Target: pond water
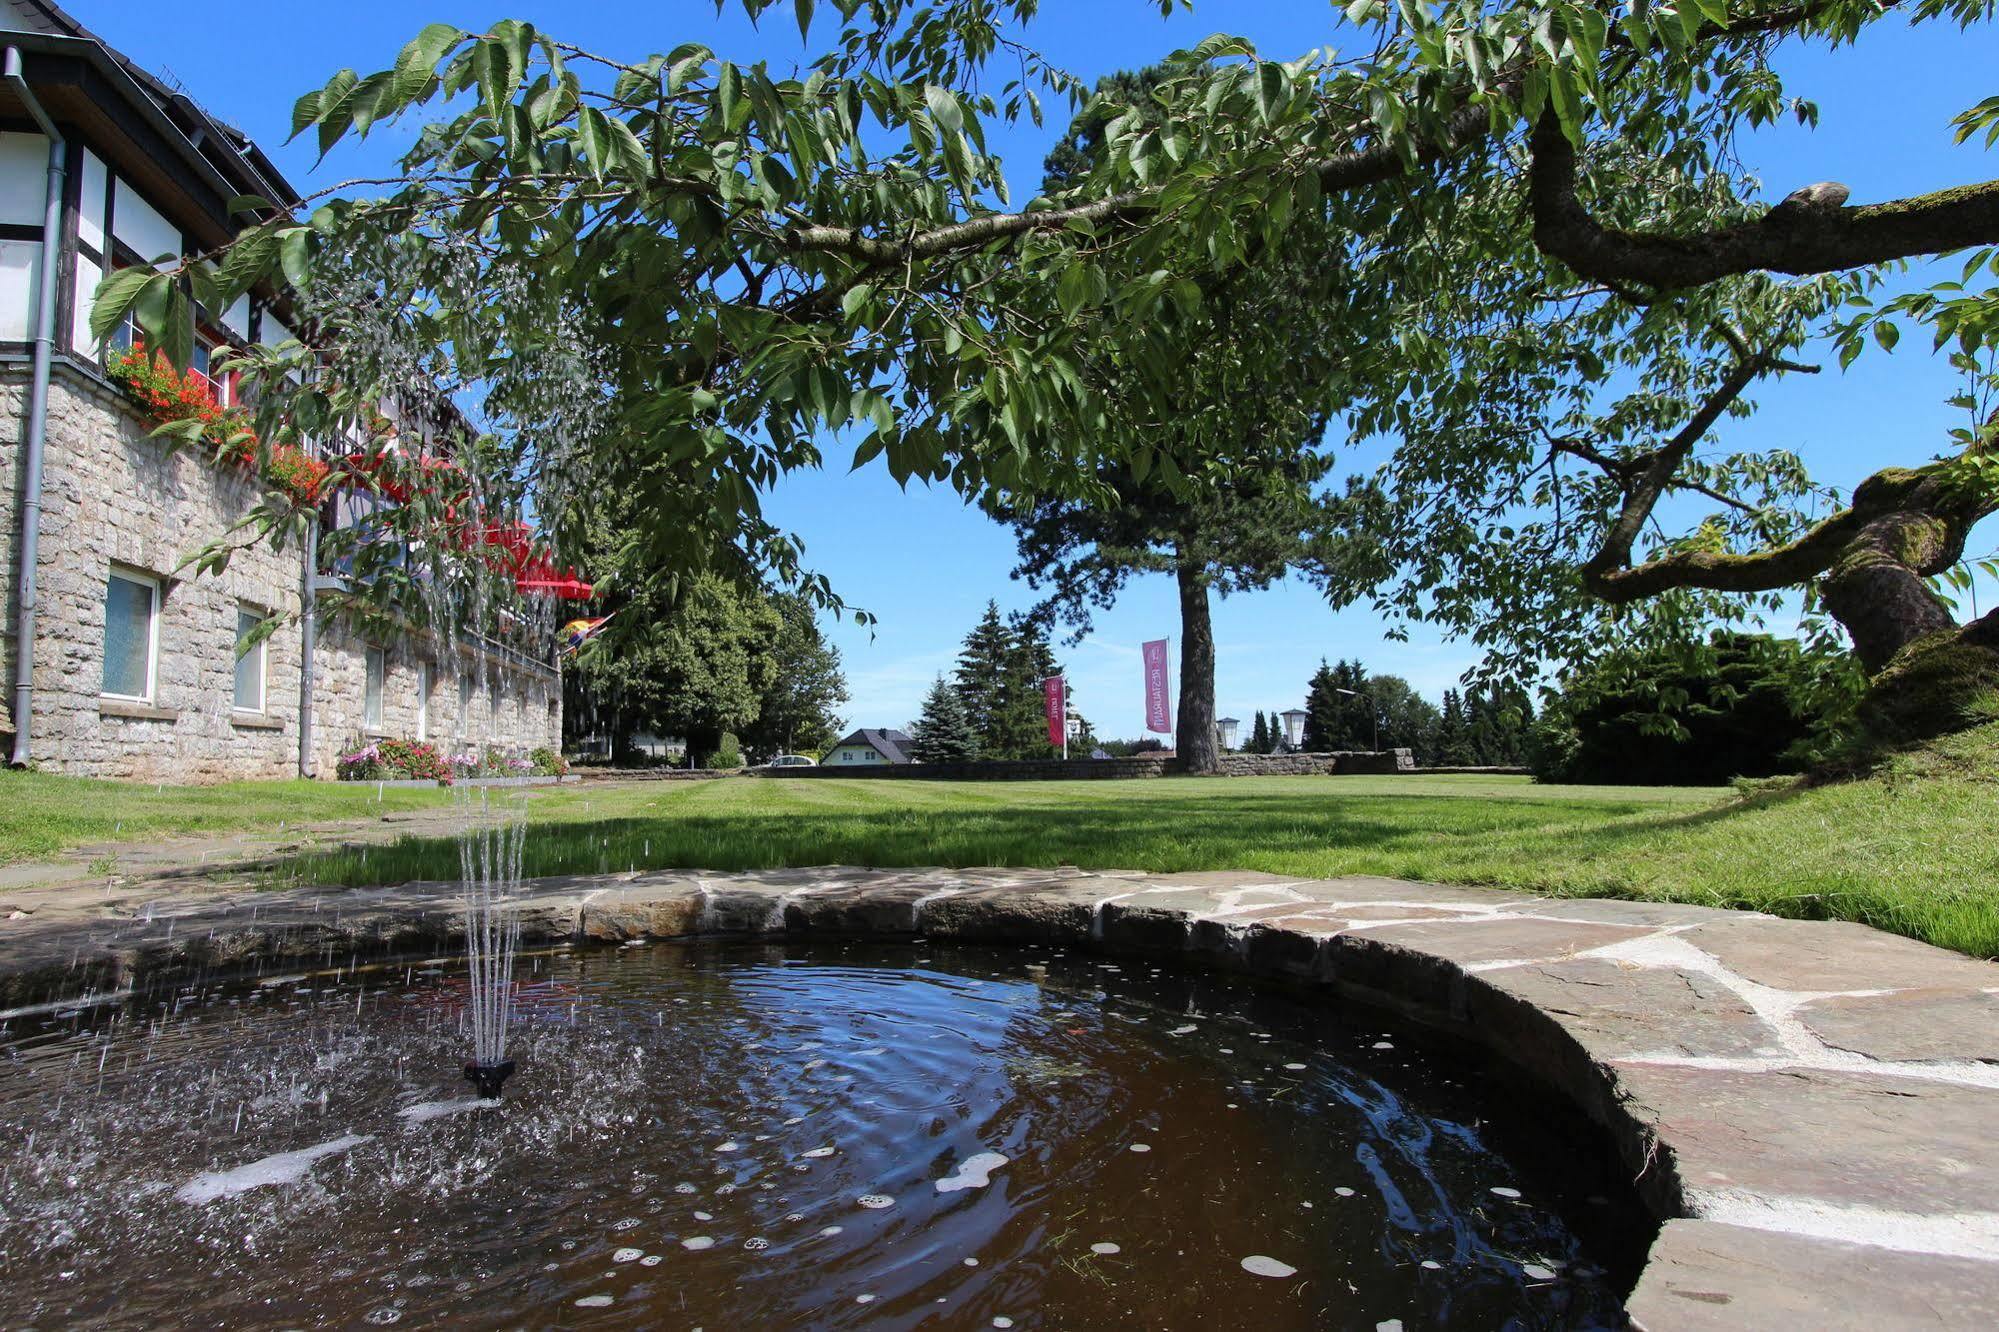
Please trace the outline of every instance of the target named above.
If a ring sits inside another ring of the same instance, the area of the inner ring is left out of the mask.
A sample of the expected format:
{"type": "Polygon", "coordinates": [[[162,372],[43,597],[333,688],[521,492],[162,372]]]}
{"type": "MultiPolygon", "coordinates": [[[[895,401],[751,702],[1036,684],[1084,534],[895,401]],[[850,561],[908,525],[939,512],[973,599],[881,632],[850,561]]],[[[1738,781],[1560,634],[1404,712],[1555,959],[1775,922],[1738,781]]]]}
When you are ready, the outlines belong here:
{"type": "Polygon", "coordinates": [[[437,964],[201,987],[160,999],[0,1021],[0,1325],[288,1327],[411,1324],[697,1328],[1387,1328],[1614,1327],[1645,1235],[1632,1204],[1596,1177],[1592,1140],[1551,1110],[1504,1091],[1467,1051],[1358,1013],[1239,983],[1060,951],[912,945],[657,945],[522,956],[520,1012],[509,1049],[521,1068],[497,1104],[466,1095],[463,969],[437,964]]]}

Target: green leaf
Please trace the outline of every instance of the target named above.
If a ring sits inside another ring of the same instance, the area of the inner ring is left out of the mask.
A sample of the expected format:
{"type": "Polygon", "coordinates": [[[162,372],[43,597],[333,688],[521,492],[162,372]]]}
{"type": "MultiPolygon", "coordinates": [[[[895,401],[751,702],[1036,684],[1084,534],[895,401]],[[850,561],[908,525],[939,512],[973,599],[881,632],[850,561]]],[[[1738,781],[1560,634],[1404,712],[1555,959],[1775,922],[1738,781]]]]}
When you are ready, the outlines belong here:
{"type": "Polygon", "coordinates": [[[310,270],[311,246],[311,228],[299,227],[284,233],[280,243],[280,264],[285,278],[292,287],[302,289],[308,282],[310,270]]]}
{"type": "Polygon", "coordinates": [[[188,295],[178,283],[169,282],[160,327],[149,331],[155,333],[157,340],[155,344],[177,370],[184,370],[191,364],[193,336],[193,313],[188,295]]]}
{"type": "Polygon", "coordinates": [[[932,116],[949,135],[962,132],[964,125],[962,109],[950,90],[935,84],[926,84],[923,91],[926,104],[932,116]]]}
{"type": "Polygon", "coordinates": [[[802,39],[808,36],[808,32],[813,16],[815,5],[815,0],[794,0],[794,12],[800,35],[802,39]]]}
{"type": "Polygon", "coordinates": [[[89,330],[94,343],[103,343],[122,322],[150,283],[166,283],[169,279],[147,267],[133,267],[116,271],[99,284],[89,313],[89,330]]]}
{"type": "Polygon", "coordinates": [[[1092,289],[1089,264],[1082,261],[1074,261],[1065,268],[1057,284],[1057,298],[1064,315],[1072,318],[1091,301],[1092,289]]]}

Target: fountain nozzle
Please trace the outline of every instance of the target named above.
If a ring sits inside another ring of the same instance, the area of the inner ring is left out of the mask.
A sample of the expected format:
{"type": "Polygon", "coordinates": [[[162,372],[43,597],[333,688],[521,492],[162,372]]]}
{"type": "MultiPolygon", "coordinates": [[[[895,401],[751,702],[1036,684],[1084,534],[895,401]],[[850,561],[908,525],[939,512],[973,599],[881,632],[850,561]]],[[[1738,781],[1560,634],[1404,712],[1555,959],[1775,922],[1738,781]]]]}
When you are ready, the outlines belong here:
{"type": "Polygon", "coordinates": [[[509,1059],[495,1064],[467,1063],[463,1071],[464,1078],[473,1083],[479,1095],[487,1099],[497,1099],[506,1080],[516,1069],[515,1061],[509,1059]]]}

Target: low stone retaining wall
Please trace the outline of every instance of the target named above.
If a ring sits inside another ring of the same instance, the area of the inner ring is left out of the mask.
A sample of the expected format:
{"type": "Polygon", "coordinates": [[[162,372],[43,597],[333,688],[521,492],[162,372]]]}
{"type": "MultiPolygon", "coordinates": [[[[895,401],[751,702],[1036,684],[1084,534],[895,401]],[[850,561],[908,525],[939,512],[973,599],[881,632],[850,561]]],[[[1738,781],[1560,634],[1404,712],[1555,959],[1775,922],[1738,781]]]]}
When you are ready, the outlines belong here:
{"type": "MultiPolygon", "coordinates": [[[[1145,754],[1118,758],[1094,759],[998,760],[943,764],[929,763],[766,768],[750,769],[751,776],[776,778],[850,778],[969,780],[1040,780],[1143,779],[1185,775],[1180,758],[1169,754],[1145,754]]],[[[1223,754],[1218,776],[1385,774],[1416,771],[1412,756],[1407,748],[1379,752],[1359,751],[1281,755],[1223,754]]]]}
{"type": "Polygon", "coordinates": [[[694,769],[654,767],[621,769],[580,767],[572,770],[571,778],[587,782],[612,781],[697,781],[718,779],[743,775],[745,769],[694,769]]]}
{"type": "MultiPolygon", "coordinates": [[[[1596,1120],[1661,1228],[1627,1308],[1638,1330],[1991,1328],[1999,1315],[1999,968],[1860,926],[1646,902],[1563,900],[1376,878],[1303,881],[1247,872],[1176,874],[988,869],[880,871],[832,867],[733,874],[657,872],[528,881],[520,893],[524,942],[617,942],[681,936],[916,936],[978,944],[1051,943],[1290,980],[1337,1000],[1381,1006],[1478,1042],[1596,1120]]],[[[358,957],[439,953],[463,943],[456,884],[414,883],[395,888],[167,895],[127,919],[92,918],[89,907],[0,922],[0,1005],[15,1005],[271,965],[343,967],[358,957]]]]}

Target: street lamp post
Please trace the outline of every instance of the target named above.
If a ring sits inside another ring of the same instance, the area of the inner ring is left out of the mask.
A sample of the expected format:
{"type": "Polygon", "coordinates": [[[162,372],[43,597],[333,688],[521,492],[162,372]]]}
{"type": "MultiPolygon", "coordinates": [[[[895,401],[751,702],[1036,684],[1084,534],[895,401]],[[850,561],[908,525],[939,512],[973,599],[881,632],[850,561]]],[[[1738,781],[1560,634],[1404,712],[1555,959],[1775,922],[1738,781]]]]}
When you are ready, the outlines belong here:
{"type": "Polygon", "coordinates": [[[1379,741],[1379,708],[1370,692],[1365,694],[1359,691],[1336,687],[1336,693],[1351,697],[1368,697],[1373,725],[1374,749],[1375,754],[1381,752],[1379,741]]]}

